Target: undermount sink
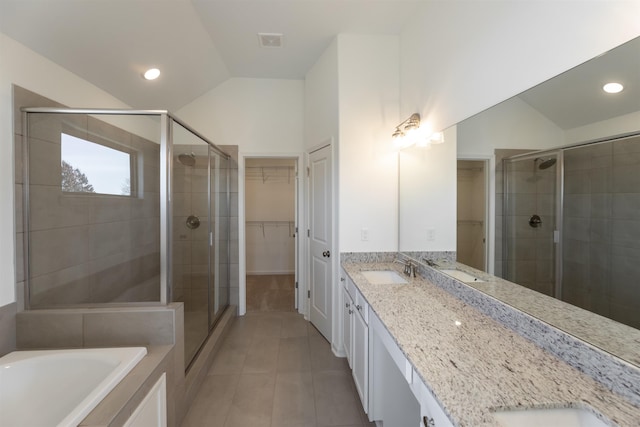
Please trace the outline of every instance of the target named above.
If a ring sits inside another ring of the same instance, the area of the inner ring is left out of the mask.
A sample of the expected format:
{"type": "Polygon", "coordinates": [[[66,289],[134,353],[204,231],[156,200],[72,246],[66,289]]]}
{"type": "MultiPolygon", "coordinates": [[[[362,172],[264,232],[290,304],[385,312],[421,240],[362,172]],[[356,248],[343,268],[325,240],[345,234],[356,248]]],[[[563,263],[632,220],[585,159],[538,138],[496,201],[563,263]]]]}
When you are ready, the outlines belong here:
{"type": "Polygon", "coordinates": [[[365,278],[368,281],[372,284],[405,284],[409,282],[395,271],[391,270],[383,270],[377,271],[362,271],[361,273],[365,278]]]}
{"type": "Polygon", "coordinates": [[[463,282],[484,282],[484,280],[478,278],[460,270],[454,269],[442,269],[441,272],[463,282]]]}
{"type": "Polygon", "coordinates": [[[606,427],[609,425],[587,409],[579,408],[553,408],[549,409],[537,408],[528,409],[508,410],[493,412],[492,414],[501,426],[506,427],[537,427],[541,426],[556,427],[606,427]]]}

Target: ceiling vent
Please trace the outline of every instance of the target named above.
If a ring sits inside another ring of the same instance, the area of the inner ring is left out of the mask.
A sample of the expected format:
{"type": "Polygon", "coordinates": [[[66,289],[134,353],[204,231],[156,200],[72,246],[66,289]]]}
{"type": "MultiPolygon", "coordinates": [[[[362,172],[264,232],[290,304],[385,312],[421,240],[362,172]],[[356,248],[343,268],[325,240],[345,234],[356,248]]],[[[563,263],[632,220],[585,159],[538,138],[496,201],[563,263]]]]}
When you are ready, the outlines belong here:
{"type": "Polygon", "coordinates": [[[283,48],[283,34],[279,33],[258,33],[260,47],[265,48],[283,48]]]}

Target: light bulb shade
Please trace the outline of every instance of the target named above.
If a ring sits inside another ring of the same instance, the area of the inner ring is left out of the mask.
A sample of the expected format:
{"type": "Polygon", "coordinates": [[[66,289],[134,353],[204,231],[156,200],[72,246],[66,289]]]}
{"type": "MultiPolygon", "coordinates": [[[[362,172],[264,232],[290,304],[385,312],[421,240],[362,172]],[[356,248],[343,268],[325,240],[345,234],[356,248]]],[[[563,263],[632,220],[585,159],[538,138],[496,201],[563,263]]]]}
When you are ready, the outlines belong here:
{"type": "Polygon", "coordinates": [[[444,143],[444,136],[443,132],[433,132],[430,137],[429,139],[431,143],[435,144],[439,144],[444,143]]]}

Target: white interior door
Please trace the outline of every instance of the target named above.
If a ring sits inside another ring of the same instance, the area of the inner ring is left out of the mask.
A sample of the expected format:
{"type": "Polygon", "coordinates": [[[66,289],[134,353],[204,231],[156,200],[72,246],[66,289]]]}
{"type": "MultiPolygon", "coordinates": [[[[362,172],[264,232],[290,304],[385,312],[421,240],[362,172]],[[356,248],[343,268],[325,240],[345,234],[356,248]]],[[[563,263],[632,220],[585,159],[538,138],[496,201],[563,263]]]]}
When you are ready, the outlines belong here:
{"type": "Polygon", "coordinates": [[[309,161],[309,243],[310,249],[309,267],[310,275],[310,321],[331,343],[332,295],[332,262],[331,257],[338,255],[332,253],[332,214],[333,208],[331,146],[326,146],[310,154],[309,161]]]}

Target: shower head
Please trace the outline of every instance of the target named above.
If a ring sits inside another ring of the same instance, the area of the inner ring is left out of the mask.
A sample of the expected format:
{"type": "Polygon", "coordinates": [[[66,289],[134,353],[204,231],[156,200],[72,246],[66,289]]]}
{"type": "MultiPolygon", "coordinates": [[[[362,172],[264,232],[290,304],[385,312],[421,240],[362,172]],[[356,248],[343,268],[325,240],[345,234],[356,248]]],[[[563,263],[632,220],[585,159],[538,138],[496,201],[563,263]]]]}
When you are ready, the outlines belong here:
{"type": "Polygon", "coordinates": [[[537,158],[534,160],[534,164],[540,162],[537,167],[539,168],[537,169],[543,170],[549,168],[554,165],[555,165],[556,161],[556,158],[550,157],[548,158],[537,158]]]}
{"type": "Polygon", "coordinates": [[[185,166],[194,166],[196,161],[195,155],[194,153],[188,154],[184,153],[180,153],[177,158],[178,162],[185,166]]]}

